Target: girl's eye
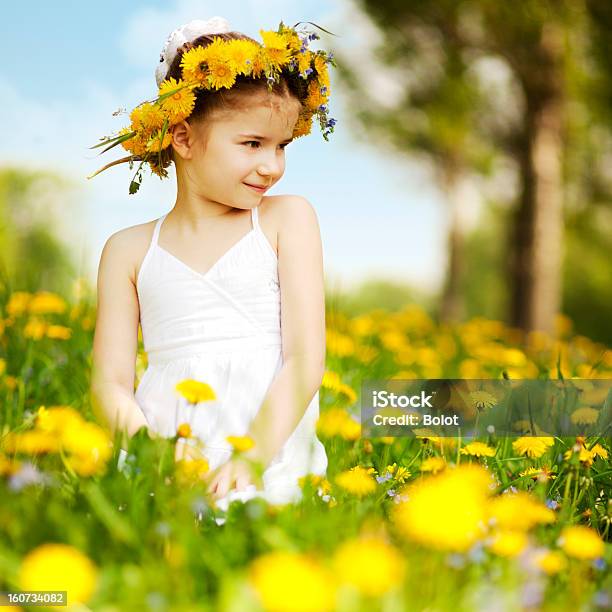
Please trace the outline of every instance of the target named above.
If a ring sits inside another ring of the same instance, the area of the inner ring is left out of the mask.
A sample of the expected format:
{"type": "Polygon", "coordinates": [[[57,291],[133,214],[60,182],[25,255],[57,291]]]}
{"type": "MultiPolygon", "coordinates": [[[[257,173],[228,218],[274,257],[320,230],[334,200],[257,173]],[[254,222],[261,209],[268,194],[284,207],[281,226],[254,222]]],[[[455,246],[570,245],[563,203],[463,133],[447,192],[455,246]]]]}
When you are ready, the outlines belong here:
{"type": "MultiPolygon", "coordinates": [[[[242,144],[247,145],[251,148],[259,148],[260,142],[258,141],[247,141],[242,144]],[[255,145],[256,146],[251,146],[251,145],[255,145]]],[[[285,143],[280,145],[279,146],[284,150],[289,143],[285,143]]]]}

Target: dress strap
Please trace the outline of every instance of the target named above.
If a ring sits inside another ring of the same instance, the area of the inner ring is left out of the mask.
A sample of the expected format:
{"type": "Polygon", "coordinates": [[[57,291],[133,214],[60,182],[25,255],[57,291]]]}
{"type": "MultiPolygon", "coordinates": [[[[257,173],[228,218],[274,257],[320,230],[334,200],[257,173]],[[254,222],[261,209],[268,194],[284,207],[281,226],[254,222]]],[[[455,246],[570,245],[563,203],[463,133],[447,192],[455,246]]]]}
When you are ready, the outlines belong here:
{"type": "Polygon", "coordinates": [[[167,213],[160,217],[156,223],[152,237],[151,244],[157,244],[161,226],[166,217],[168,213],[167,213]]]}
{"type": "Polygon", "coordinates": [[[256,207],[251,209],[251,217],[252,221],[253,229],[257,229],[259,228],[258,215],[258,207],[256,207]]]}

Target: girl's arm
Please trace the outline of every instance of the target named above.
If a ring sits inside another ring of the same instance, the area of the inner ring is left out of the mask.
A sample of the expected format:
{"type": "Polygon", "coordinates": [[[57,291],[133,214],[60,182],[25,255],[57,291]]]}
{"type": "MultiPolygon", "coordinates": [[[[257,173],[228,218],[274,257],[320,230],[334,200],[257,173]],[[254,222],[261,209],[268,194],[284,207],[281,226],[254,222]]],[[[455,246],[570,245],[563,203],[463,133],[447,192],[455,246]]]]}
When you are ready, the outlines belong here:
{"type": "Polygon", "coordinates": [[[135,366],[139,317],[139,307],[136,289],[131,277],[130,264],[132,260],[130,249],[133,239],[127,229],[112,235],[105,244],[99,264],[97,287],[97,318],[94,338],[91,389],[92,406],[96,414],[106,420],[113,434],[118,429],[125,431],[130,438],[140,427],[148,425],[144,415],[134,398],[135,366]]]}
{"type": "Polygon", "coordinates": [[[283,366],[272,382],[261,408],[252,422],[248,434],[255,440],[255,446],[243,456],[267,465],[283,446],[302,418],[310,402],[320,387],[325,369],[325,303],[322,247],[319,226],[315,210],[307,200],[299,196],[286,196],[280,205],[278,244],[278,267],[281,292],[281,326],[283,353],[283,366]]]}

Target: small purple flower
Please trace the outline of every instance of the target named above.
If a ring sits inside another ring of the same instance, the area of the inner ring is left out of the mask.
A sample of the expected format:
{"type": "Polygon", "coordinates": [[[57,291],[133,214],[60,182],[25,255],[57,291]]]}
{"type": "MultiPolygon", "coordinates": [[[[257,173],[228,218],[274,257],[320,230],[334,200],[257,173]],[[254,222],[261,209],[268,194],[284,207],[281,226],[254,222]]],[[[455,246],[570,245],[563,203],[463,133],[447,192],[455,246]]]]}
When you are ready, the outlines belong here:
{"type": "Polygon", "coordinates": [[[40,484],[44,485],[49,482],[49,478],[42,473],[31,463],[26,463],[20,467],[19,471],[12,475],[9,481],[9,488],[13,491],[19,491],[29,485],[40,484]]]}
{"type": "Polygon", "coordinates": [[[557,501],[556,500],[548,499],[547,499],[545,503],[545,504],[548,508],[552,510],[556,510],[557,509],[559,505],[557,501]]]}
{"type": "Polygon", "coordinates": [[[328,109],[326,105],[323,104],[319,106],[319,110],[322,112],[327,112],[328,109]]]}
{"type": "Polygon", "coordinates": [[[387,491],[387,495],[393,498],[394,497],[398,496],[397,495],[396,491],[394,489],[390,489],[387,491]]]}
{"type": "Polygon", "coordinates": [[[337,122],[337,120],[333,118],[330,118],[327,123],[326,125],[330,127],[334,127],[337,122]]]}
{"type": "Polygon", "coordinates": [[[334,60],[333,59],[333,52],[329,52],[328,55],[328,61],[334,60]]]}
{"type": "Polygon", "coordinates": [[[309,76],[311,73],[312,75],[313,69],[309,67],[305,70],[305,74],[309,76]]]}
{"type": "Polygon", "coordinates": [[[593,563],[593,567],[598,570],[603,571],[606,567],[606,563],[603,557],[594,560],[593,563]]]}

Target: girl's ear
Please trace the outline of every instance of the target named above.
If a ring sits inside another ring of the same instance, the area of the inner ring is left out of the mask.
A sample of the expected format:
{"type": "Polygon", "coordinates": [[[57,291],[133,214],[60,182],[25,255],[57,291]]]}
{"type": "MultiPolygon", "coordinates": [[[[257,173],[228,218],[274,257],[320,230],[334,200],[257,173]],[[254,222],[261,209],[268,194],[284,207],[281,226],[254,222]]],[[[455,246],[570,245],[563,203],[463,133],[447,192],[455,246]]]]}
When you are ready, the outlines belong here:
{"type": "Polygon", "coordinates": [[[191,159],[193,154],[193,149],[196,136],[193,127],[184,120],[174,125],[172,133],[172,145],[175,152],[183,159],[191,159]]]}

